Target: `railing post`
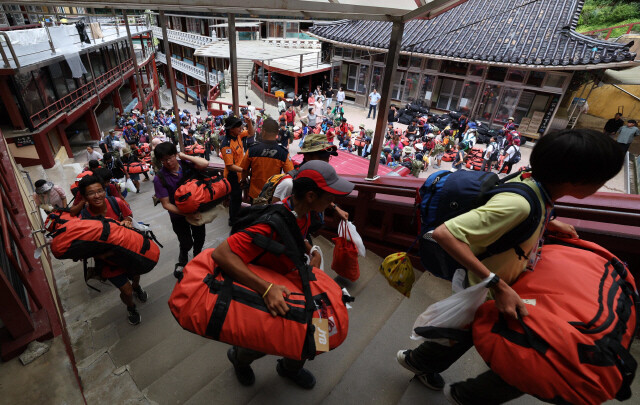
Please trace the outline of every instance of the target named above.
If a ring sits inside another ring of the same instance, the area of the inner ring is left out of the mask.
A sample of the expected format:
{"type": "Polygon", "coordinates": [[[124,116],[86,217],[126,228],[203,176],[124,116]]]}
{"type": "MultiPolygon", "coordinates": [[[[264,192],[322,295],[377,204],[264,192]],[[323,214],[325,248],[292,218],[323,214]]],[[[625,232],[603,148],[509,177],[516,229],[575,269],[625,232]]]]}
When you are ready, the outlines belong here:
{"type": "Polygon", "coordinates": [[[179,110],[177,100],[175,79],[172,67],[172,54],[168,38],[165,15],[162,9],[159,12],[159,18],[161,26],[165,53],[166,57],[166,61],[168,80],[172,98],[174,113],[178,135],[180,150],[184,152],[184,147],[181,126],[180,127],[179,110]]]}
{"type": "MultiPolygon", "coordinates": [[[[136,76],[138,84],[137,89],[138,97],[141,104],[141,111],[145,111],[143,85],[142,79],[140,74],[136,55],[131,35],[130,28],[127,15],[125,10],[123,10],[123,15],[125,22],[125,26],[126,30],[133,61],[135,72],[134,70],[134,75],[136,76]]],[[[146,123],[148,115],[144,114],[146,123]]],[[[147,122],[148,126],[150,124],[147,122]]]]}

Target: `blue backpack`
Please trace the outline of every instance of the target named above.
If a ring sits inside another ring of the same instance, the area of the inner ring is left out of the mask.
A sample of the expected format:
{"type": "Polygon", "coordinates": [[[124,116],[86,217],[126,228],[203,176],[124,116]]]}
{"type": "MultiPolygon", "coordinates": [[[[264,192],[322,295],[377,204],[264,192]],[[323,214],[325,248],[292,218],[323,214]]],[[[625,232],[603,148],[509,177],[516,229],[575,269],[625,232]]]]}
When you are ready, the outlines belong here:
{"type": "Polygon", "coordinates": [[[529,202],[531,209],[527,218],[488,247],[485,253],[479,255],[478,259],[482,260],[490,256],[513,249],[519,257],[526,257],[525,253],[519,245],[531,237],[538,227],[543,211],[539,200],[534,190],[528,186],[519,182],[506,182],[522,174],[518,172],[501,179],[495,173],[461,170],[454,172],[441,170],[429,176],[419,190],[418,204],[421,220],[421,226],[419,238],[421,262],[426,270],[439,277],[451,280],[456,270],[465,267],[461,265],[433,240],[432,235],[434,229],[446,221],[483,205],[493,196],[502,192],[511,192],[522,196],[529,202]]]}

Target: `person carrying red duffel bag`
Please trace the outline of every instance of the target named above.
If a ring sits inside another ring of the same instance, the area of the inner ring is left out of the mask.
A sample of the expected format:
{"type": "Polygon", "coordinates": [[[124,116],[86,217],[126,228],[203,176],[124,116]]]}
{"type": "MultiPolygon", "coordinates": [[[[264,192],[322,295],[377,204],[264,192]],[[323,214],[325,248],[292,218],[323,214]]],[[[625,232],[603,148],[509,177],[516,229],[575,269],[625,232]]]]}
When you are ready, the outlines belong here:
{"type": "MultiPolygon", "coordinates": [[[[331,302],[335,316],[342,318],[342,325],[336,321],[332,332],[331,316],[325,315],[332,310],[323,310],[318,315],[318,306],[325,309],[324,300],[318,302],[312,285],[326,282],[331,291],[326,295],[334,295],[339,286],[319,270],[311,271],[311,267],[320,267],[320,255],[316,252],[310,253],[311,247],[304,239],[309,228],[311,211],[322,212],[332,204],[336,195],[348,195],[353,189],[353,184],[339,177],[329,163],[313,160],[302,166],[293,184],[293,194],[280,204],[257,206],[243,209],[233,227],[229,238],[211,253],[211,258],[218,265],[219,273],[210,268],[211,277],[224,277],[224,283],[242,286],[258,301],[254,305],[265,309],[254,316],[247,314],[241,324],[234,325],[234,316],[236,295],[229,292],[228,304],[210,310],[217,315],[225,307],[226,317],[198,316],[204,307],[190,302],[205,292],[209,295],[210,287],[203,284],[202,275],[198,273],[200,257],[184,268],[182,280],[178,282],[169,301],[172,312],[180,324],[187,329],[202,334],[193,324],[197,320],[206,328],[204,336],[234,344],[226,354],[234,367],[239,383],[251,386],[256,380],[250,363],[268,353],[286,355],[278,361],[276,369],[279,375],[288,378],[301,387],[311,390],[317,381],[311,372],[303,368],[306,360],[331,348],[331,337],[335,332],[346,338],[347,317],[343,302],[331,302]],[[284,325],[298,313],[300,302],[304,302],[303,322],[305,326],[301,334],[299,327],[291,326],[281,334],[276,327],[270,327],[259,316],[267,311],[284,325]],[[273,273],[279,280],[284,276],[293,280],[299,278],[302,292],[293,294],[290,288],[273,280],[267,273],[273,273]],[[249,327],[259,330],[253,336],[267,335],[268,343],[259,338],[242,338],[242,331],[249,327]],[[329,344],[321,331],[328,326],[329,344]],[[304,264],[303,253],[310,254],[309,264],[304,264]],[[266,270],[258,272],[252,265],[262,266],[266,270]],[[289,343],[291,335],[299,336],[294,343],[289,343]],[[194,281],[198,291],[189,290],[194,281]],[[302,348],[301,352],[292,352],[293,347],[302,348]]],[[[216,302],[225,298],[220,290],[216,302]]],[[[256,311],[245,307],[246,311],[256,311]]]]}

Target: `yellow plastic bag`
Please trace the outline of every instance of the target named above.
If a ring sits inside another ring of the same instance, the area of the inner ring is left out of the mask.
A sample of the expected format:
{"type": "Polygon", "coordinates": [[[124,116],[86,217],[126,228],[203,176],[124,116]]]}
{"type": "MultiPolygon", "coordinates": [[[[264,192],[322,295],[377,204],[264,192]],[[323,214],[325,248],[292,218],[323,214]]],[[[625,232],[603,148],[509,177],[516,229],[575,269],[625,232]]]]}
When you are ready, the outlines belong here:
{"type": "Polygon", "coordinates": [[[390,285],[407,297],[410,297],[410,292],[414,282],[415,278],[412,264],[406,252],[399,252],[387,256],[382,263],[379,269],[390,285]]]}

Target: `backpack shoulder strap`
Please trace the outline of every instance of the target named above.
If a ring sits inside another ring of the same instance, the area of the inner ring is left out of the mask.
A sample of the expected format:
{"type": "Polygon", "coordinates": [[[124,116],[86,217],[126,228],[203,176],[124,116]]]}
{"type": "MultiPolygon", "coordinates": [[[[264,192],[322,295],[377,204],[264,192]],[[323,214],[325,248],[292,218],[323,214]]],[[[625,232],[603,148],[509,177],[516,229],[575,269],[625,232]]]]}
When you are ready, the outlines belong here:
{"type": "Polygon", "coordinates": [[[480,260],[493,255],[506,251],[510,249],[514,249],[519,258],[527,257],[520,245],[531,237],[537,229],[543,214],[542,210],[542,206],[536,193],[532,188],[522,183],[514,182],[498,184],[491,194],[495,195],[499,193],[506,192],[514,193],[519,195],[526,199],[530,206],[529,214],[525,220],[520,223],[493,243],[489,245],[484,253],[478,256],[480,260]]]}
{"type": "Polygon", "coordinates": [[[118,203],[115,197],[111,196],[106,196],[107,200],[115,214],[117,215],[120,221],[124,220],[123,219],[122,213],[118,203]]]}

